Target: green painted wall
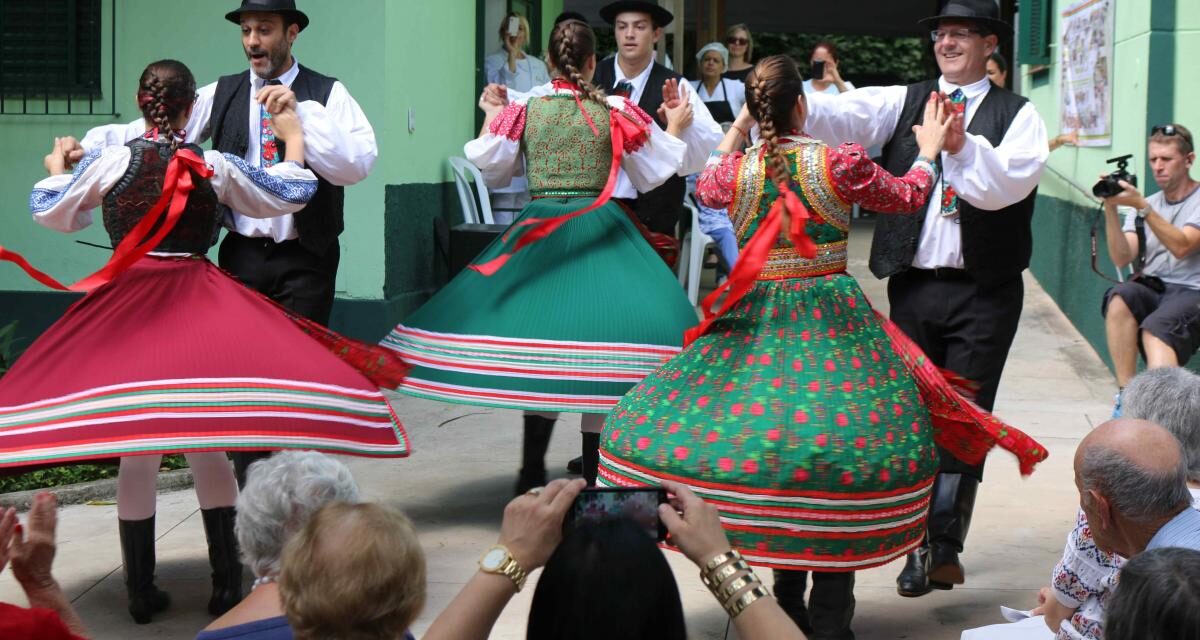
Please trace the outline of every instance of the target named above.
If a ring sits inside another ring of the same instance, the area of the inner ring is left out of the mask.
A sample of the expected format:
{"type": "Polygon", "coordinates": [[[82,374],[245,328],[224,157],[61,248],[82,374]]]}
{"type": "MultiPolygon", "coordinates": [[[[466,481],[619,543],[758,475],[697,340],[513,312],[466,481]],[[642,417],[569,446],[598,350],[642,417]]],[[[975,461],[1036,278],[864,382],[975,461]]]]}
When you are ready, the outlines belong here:
{"type": "MultiPolygon", "coordinates": [[[[1200,58],[1200,3],[1189,0],[1116,0],[1115,5],[1114,87],[1113,92],[1113,141],[1110,147],[1077,149],[1066,146],[1050,155],[1049,168],[1041,182],[1034,225],[1035,247],[1031,269],[1042,285],[1100,354],[1108,362],[1100,300],[1109,283],[1090,271],[1090,229],[1098,204],[1071,187],[1071,181],[1089,191],[1099,175],[1113,169],[1104,160],[1121,154],[1135,154],[1130,170],[1135,172],[1145,193],[1157,191],[1146,165],[1145,141],[1152,125],[1176,121],[1200,131],[1200,88],[1195,84],[1194,61],[1200,58]]],[[[1050,136],[1058,133],[1059,67],[1053,63],[1049,69],[1031,74],[1028,66],[1022,67],[1025,92],[1045,119],[1050,136]]],[[[1101,228],[1098,232],[1099,268],[1106,274],[1114,273],[1101,228]]],[[[1057,15],[1070,1],[1055,0],[1053,32],[1057,40],[1057,15]]],[[[1057,55],[1057,45],[1052,43],[1052,54],[1057,55]]]]}

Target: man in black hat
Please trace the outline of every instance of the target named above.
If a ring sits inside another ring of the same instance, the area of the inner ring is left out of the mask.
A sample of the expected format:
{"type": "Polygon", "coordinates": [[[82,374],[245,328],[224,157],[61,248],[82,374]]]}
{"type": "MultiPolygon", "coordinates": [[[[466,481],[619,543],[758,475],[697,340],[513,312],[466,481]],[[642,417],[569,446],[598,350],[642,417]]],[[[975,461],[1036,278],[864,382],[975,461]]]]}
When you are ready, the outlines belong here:
{"type": "MultiPolygon", "coordinates": [[[[211,137],[214,149],[243,158],[251,171],[280,162],[284,153],[270,126],[271,115],[292,104],[300,116],[305,136],[306,163],[319,179],[319,188],[307,207],[295,214],[271,218],[255,218],[230,210],[226,218],[227,233],[219,251],[219,265],[248,285],[298,314],[322,324],[328,324],[334,298],[336,273],[340,257],[338,238],[343,229],[344,187],[365,179],[378,156],[374,132],[363,112],[342,83],[298,64],[291,50],[298,36],[309,24],[308,16],[296,8],[294,0],[245,0],[224,18],[240,26],[243,48],[251,69],[227,76],[200,89],[185,133],[189,142],[200,142],[211,137]]],[[[123,144],[145,133],[142,119],[126,125],[110,125],[90,130],[81,145],[84,149],[123,144]]],[[[234,453],[239,485],[244,482],[245,466],[265,454],[234,453]]]]}
{"type": "MultiPolygon", "coordinates": [[[[880,216],[876,224],[869,265],[876,277],[887,278],[891,318],[924,349],[933,362],[979,385],[975,402],[991,411],[1007,355],[1016,331],[1023,302],[1022,272],[1028,265],[1032,250],[1031,220],[1038,183],[1049,151],[1044,123],[1030,101],[990,83],[985,70],[989,55],[997,49],[999,36],[1011,34],[1011,27],[1000,19],[996,0],[948,0],[939,14],[919,22],[933,42],[941,77],[907,86],[865,88],[837,95],[809,95],[810,113],[806,126],[809,133],[833,145],[850,139],[866,146],[883,145],[883,165],[894,174],[902,174],[918,154],[911,126],[920,121],[924,103],[932,92],[940,92],[959,115],[939,159],[943,174],[925,210],[909,216],[880,216]]],[[[933,486],[927,538],[911,555],[897,582],[901,596],[920,596],[935,588],[947,589],[964,582],[964,569],[959,562],[983,468],[963,463],[942,450],[940,471],[933,486]]]]}
{"type": "Polygon", "coordinates": [[[618,49],[617,54],[598,63],[592,82],[610,95],[625,95],[645,111],[655,117],[661,127],[666,129],[667,123],[658,108],[664,103],[663,87],[668,80],[676,81],[681,98],[689,101],[693,111],[693,122],[679,137],[688,145],[683,165],[674,177],[650,192],[638,193],[622,171],[613,196],[625,201],[651,231],[673,235],[684,211],[683,202],[686,191],[685,176],[702,171],[709,155],[719,144],[723,136],[722,128],[712,118],[706,107],[682,76],[656,62],[654,58],[654,47],[662,36],[664,28],[673,21],[673,14],[655,3],[638,0],[619,0],[603,7],[600,12],[602,18],[614,26],[618,49]]]}

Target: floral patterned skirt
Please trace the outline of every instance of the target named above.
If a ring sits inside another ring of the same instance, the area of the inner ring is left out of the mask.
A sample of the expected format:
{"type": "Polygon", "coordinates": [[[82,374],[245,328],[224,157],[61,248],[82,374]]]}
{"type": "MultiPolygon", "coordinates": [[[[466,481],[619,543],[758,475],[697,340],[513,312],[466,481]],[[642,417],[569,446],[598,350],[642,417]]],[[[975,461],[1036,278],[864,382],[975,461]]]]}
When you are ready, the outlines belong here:
{"type": "Polygon", "coordinates": [[[759,281],[730,313],[716,321],[709,331],[630,391],[608,417],[602,443],[600,480],[607,485],[643,485],[669,478],[686,484],[720,509],[730,539],[752,563],[783,569],[850,571],[884,564],[906,553],[921,542],[937,460],[936,440],[956,454],[979,461],[996,442],[1022,453],[1024,469],[1044,457],[1044,449],[966,401],[906,338],[876,314],[851,276],[839,274],[814,278],[759,281]]]}

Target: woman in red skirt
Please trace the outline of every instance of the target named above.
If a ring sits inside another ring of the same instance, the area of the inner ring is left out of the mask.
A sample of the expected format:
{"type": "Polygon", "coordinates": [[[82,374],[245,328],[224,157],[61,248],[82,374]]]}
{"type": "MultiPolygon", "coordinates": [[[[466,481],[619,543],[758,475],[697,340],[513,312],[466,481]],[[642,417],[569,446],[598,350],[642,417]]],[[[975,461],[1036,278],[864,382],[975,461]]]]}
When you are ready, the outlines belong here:
{"type": "Polygon", "coordinates": [[[138,103],[148,128],[145,137],[88,155],[70,172],[60,143],[45,160],[51,176],[35,185],[30,202],[36,221],[66,233],[87,227],[98,205],[115,249],[103,269],[69,287],[30,267],[19,255],[0,248],[0,259],[15,262],[45,285],[88,294],[39,338],[0,381],[0,468],[11,469],[120,457],[118,513],[130,615],[141,624],[168,605],[168,595],[154,586],[155,480],[162,453],[186,453],[194,478],[208,542],[213,582],[209,613],[222,614],[241,599],[241,566],[233,532],[236,483],[224,451],[296,448],[371,456],[406,456],[408,439],[378,387],[398,385],[405,366],[386,350],[358,344],[293,315],[234,280],[203,257],[217,239],[225,205],[267,218],[301,210],[316,190],[316,177],[304,167],[304,141],[298,117],[292,109],[264,117],[265,144],[285,143],[283,160],[265,169],[248,165],[243,159],[179,142],[195,96],[194,76],[182,63],[166,59],[146,67],[139,84],[138,103]]]}

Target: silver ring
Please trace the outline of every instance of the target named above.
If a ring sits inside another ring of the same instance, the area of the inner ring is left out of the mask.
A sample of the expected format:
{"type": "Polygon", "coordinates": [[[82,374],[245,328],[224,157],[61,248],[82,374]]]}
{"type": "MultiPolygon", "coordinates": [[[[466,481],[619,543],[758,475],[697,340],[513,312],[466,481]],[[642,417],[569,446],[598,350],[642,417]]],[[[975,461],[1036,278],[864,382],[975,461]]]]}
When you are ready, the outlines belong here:
{"type": "Polygon", "coordinates": [[[530,489],[526,493],[526,495],[536,496],[540,496],[544,489],[544,487],[535,487],[530,489]]]}

